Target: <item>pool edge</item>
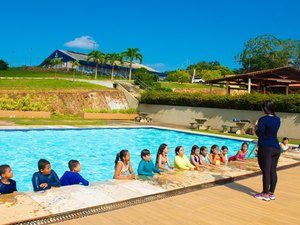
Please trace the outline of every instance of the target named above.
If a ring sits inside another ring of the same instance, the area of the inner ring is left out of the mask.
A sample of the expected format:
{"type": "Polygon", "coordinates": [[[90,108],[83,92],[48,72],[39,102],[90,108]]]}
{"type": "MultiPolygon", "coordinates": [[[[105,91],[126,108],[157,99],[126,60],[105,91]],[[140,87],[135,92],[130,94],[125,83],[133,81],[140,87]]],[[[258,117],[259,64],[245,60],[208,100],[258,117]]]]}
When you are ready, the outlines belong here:
{"type": "MultiPolygon", "coordinates": [[[[209,182],[176,189],[160,193],[142,196],[116,202],[85,208],[51,215],[39,217],[32,219],[14,222],[9,224],[24,225],[29,225],[33,223],[38,224],[48,224],[66,221],[85,217],[103,213],[120,209],[125,208],[131,206],[142,204],[154,201],[184,194],[208,188],[213,187],[219,185],[223,185],[234,182],[257,176],[261,174],[261,171],[255,171],[255,172],[243,175],[236,176],[209,182]]],[[[295,167],[300,166],[300,162],[295,163],[278,167],[278,170],[283,170],[295,167]]]]}

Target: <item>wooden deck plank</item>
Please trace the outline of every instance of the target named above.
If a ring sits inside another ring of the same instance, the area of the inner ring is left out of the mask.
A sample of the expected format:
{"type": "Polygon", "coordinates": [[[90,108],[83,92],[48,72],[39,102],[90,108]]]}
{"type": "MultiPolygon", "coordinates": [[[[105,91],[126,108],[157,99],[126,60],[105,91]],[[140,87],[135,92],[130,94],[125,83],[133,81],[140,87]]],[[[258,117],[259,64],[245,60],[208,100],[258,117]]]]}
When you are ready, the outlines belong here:
{"type": "Polygon", "coordinates": [[[279,180],[276,193],[277,200],[266,202],[253,198],[251,194],[261,190],[261,176],[250,178],[237,182],[201,190],[173,197],[130,207],[74,220],[66,221],[58,224],[63,225],[104,224],[108,225],[113,224],[118,224],[122,225],[126,224],[141,225],[162,224],[167,225],[182,224],[180,225],[199,224],[208,225],[225,224],[238,225],[243,224],[264,225],[299,224],[300,218],[299,208],[300,202],[300,180],[298,179],[300,172],[300,167],[297,167],[279,171],[279,180]]]}

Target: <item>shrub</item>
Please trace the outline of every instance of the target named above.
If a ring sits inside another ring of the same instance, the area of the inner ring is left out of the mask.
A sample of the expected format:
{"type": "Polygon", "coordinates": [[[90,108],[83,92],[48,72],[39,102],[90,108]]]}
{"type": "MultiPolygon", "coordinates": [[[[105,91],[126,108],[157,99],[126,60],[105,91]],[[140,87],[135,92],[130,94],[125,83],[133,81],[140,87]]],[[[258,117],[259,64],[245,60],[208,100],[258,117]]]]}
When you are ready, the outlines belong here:
{"type": "Polygon", "coordinates": [[[135,114],[137,113],[137,109],[133,108],[123,109],[113,109],[109,110],[109,109],[102,108],[100,109],[84,109],[84,112],[91,113],[118,113],[131,114],[135,114]]]}
{"type": "Polygon", "coordinates": [[[8,63],[1,59],[0,60],[0,70],[7,70],[8,68],[8,63]]]}
{"type": "Polygon", "coordinates": [[[171,89],[161,87],[161,85],[158,81],[159,78],[158,75],[149,73],[145,68],[141,68],[134,71],[134,82],[135,84],[140,86],[143,89],[147,89],[161,91],[171,91],[171,89]]]}
{"type": "Polygon", "coordinates": [[[146,92],[142,93],[141,99],[141,103],[147,104],[170,105],[185,106],[200,107],[221,108],[228,109],[251,110],[256,110],[260,111],[262,102],[266,100],[272,100],[276,107],[276,111],[281,112],[300,113],[300,94],[289,95],[289,96],[273,94],[268,95],[258,94],[229,96],[215,95],[200,94],[188,93],[164,92],[154,92],[146,92]]]}
{"type": "Polygon", "coordinates": [[[187,71],[183,70],[176,70],[178,71],[169,72],[167,75],[166,81],[175,82],[183,83],[190,82],[191,78],[191,76],[187,71]]]}
{"type": "Polygon", "coordinates": [[[49,109],[49,104],[55,99],[51,98],[45,99],[41,99],[34,95],[27,94],[26,96],[19,96],[16,98],[11,98],[7,95],[2,96],[0,99],[0,110],[10,110],[29,111],[48,111],[49,109]]]}

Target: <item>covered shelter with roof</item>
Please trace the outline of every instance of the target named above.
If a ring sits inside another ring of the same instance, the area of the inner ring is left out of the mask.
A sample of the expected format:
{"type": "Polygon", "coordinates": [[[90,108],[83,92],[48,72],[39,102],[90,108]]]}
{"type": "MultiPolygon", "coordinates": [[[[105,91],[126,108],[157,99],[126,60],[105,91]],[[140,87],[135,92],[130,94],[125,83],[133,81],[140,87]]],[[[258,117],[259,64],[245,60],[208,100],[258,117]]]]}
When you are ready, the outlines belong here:
{"type": "MultiPolygon", "coordinates": [[[[88,62],[87,59],[88,55],[83,53],[73,52],[75,51],[61,50],[56,50],[40,64],[42,65],[40,66],[44,66],[46,59],[52,59],[59,58],[62,60],[63,64],[58,66],[60,67],[58,68],[64,69],[64,68],[68,70],[72,67],[70,62],[78,60],[80,64],[80,66],[76,67],[77,71],[89,74],[93,74],[95,69],[96,65],[92,60],[88,62]]],[[[116,65],[114,69],[115,71],[115,75],[123,76],[124,77],[128,76],[129,72],[130,63],[127,61],[125,61],[121,64],[120,62],[116,62],[116,65]]],[[[148,71],[153,74],[155,74],[162,78],[166,77],[166,74],[158,71],[145,65],[134,62],[133,61],[132,66],[133,71],[137,69],[144,68],[148,71]]],[[[109,62],[104,65],[99,65],[98,70],[104,74],[110,74],[111,69],[112,67],[109,62]]]]}
{"type": "Polygon", "coordinates": [[[288,95],[290,91],[296,89],[300,89],[300,70],[294,67],[288,66],[283,67],[271,69],[252,72],[237,75],[229,76],[223,78],[208,80],[205,82],[211,86],[216,85],[226,85],[226,92],[229,96],[230,92],[230,89],[234,89],[245,90],[250,94],[253,89],[259,92],[265,93],[269,91],[272,92],[279,92],[284,93],[288,95]]]}

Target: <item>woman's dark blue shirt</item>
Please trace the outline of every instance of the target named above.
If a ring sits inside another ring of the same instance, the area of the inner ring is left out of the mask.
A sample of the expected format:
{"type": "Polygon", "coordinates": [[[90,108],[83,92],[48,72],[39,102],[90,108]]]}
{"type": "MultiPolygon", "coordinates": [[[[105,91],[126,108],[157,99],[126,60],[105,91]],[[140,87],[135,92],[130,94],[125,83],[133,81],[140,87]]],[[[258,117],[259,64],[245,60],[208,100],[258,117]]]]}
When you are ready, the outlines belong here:
{"type": "Polygon", "coordinates": [[[277,133],[279,129],[280,125],[280,118],[276,116],[271,116],[267,115],[262,117],[261,117],[258,122],[258,129],[256,130],[256,134],[258,137],[258,147],[261,148],[273,148],[280,149],[279,142],[278,143],[277,133]]]}

